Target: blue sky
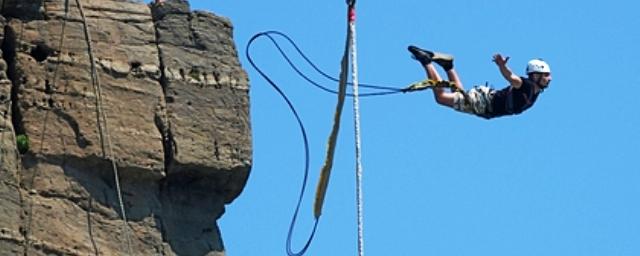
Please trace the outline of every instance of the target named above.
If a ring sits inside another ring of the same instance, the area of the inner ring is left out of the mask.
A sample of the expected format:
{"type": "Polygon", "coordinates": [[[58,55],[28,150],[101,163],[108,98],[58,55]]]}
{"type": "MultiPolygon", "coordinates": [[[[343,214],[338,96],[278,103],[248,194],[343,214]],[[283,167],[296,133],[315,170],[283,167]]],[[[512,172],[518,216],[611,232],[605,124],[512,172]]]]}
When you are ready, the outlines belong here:
{"type": "MultiPolygon", "coordinates": [[[[490,57],[497,52],[510,56],[509,67],[522,75],[526,61],[540,56],[550,63],[554,78],[549,89],[542,94],[534,107],[523,114],[489,121],[437,106],[430,91],[361,99],[364,182],[364,234],[366,255],[581,255],[640,255],[640,131],[640,103],[638,91],[640,84],[640,18],[638,1],[510,1],[504,0],[482,1],[460,0],[438,1],[357,1],[357,28],[360,81],[400,87],[425,77],[422,68],[409,57],[406,46],[412,44],[454,54],[456,67],[466,88],[487,82],[499,88],[506,85],[490,57]]],[[[294,119],[284,102],[248,63],[244,51],[249,37],[261,31],[278,30],[290,35],[314,62],[325,71],[337,75],[346,31],[345,1],[190,1],[193,9],[207,10],[230,19],[234,25],[234,35],[242,64],[249,74],[254,152],[253,169],[244,192],[231,204],[219,222],[228,255],[284,255],[287,232],[300,187],[304,160],[302,140],[294,119]]],[[[297,77],[267,40],[261,39],[252,48],[253,58],[285,91],[301,114],[309,135],[311,150],[310,182],[296,233],[295,248],[300,248],[312,225],[312,200],[336,101],[335,96],[318,90],[297,77]]],[[[346,104],[336,158],[321,223],[307,255],[356,255],[355,161],[351,101],[346,104]]],[[[299,58],[293,58],[307,73],[313,73],[299,58]]]]}

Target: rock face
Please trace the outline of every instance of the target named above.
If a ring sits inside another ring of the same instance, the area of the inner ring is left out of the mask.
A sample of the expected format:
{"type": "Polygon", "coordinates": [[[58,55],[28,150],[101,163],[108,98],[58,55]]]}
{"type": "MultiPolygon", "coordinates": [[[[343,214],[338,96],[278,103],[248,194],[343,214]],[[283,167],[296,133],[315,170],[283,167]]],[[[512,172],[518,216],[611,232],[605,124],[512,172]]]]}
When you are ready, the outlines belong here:
{"type": "Polygon", "coordinates": [[[0,255],[224,255],[224,246],[216,221],[224,212],[225,205],[231,203],[241,192],[249,175],[252,159],[249,114],[248,77],[240,66],[232,37],[232,26],[229,20],[204,12],[192,12],[186,0],[168,0],[158,7],[128,0],[80,0],[78,5],[76,0],[0,0],[1,49],[0,76],[0,255]],[[18,134],[29,137],[29,149],[20,153],[16,144],[18,134]]]}

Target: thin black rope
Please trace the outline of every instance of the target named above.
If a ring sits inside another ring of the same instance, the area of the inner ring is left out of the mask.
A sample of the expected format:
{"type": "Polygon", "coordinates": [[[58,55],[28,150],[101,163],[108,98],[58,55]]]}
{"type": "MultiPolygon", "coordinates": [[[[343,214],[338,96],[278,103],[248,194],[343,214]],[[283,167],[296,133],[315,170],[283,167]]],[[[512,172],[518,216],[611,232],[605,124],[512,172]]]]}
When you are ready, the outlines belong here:
{"type": "MultiPolygon", "coordinates": [[[[318,73],[327,79],[335,82],[339,82],[339,79],[332,76],[323,71],[312,61],[307,56],[290,37],[283,33],[278,31],[267,31],[258,33],[252,37],[247,46],[247,49],[251,47],[255,40],[260,37],[266,37],[271,41],[278,51],[288,64],[298,75],[311,84],[320,89],[328,93],[337,94],[337,91],[324,86],[308,77],[296,66],[277,41],[272,35],[276,35],[285,39],[305,61],[308,64],[318,73]]],[[[378,91],[379,92],[362,93],[358,96],[362,97],[381,96],[407,92],[400,88],[378,85],[369,84],[363,83],[365,84],[359,84],[360,87],[378,91]]],[[[353,93],[347,93],[347,97],[353,97],[353,93]]],[[[250,55],[247,51],[247,57],[250,58],[250,55]]],[[[352,86],[351,81],[347,85],[352,86]]]]}

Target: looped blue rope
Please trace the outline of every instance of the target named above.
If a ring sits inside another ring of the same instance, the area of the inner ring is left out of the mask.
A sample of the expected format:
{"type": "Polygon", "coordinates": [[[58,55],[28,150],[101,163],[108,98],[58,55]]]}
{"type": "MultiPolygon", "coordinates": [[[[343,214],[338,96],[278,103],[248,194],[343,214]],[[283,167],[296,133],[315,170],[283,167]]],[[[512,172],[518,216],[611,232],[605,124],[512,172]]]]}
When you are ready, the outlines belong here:
{"type": "Polygon", "coordinates": [[[278,87],[276,83],[269,78],[254,62],[250,54],[250,47],[253,41],[258,38],[261,34],[258,34],[250,39],[245,50],[245,53],[249,62],[256,71],[272,86],[285,101],[293,114],[298,124],[302,137],[304,146],[305,158],[303,181],[298,200],[292,219],[289,229],[286,245],[287,254],[290,256],[301,256],[307,251],[314,236],[318,225],[319,219],[316,219],[313,229],[307,241],[302,249],[298,252],[293,252],[291,249],[291,242],[293,233],[304,194],[307,184],[309,172],[309,145],[305,127],[293,104],[282,90],[278,87]]]}
{"type": "MultiPolygon", "coordinates": [[[[248,50],[259,37],[266,37],[270,40],[287,63],[299,76],[310,84],[326,92],[335,94],[339,93],[336,90],[328,88],[313,80],[302,72],[293,62],[285,52],[275,38],[274,35],[282,38],[289,43],[308,65],[319,74],[330,81],[339,82],[339,79],[331,76],[322,70],[308,58],[295,42],[295,41],[285,34],[279,31],[266,31],[255,34],[249,41],[246,54],[248,58],[250,58],[250,54],[248,50]]],[[[369,93],[361,93],[359,97],[381,96],[402,93],[404,89],[398,87],[394,87],[361,83],[359,86],[373,91],[369,93]]],[[[354,95],[348,92],[346,97],[351,97],[354,95]]],[[[348,82],[347,85],[352,86],[352,82],[348,82]]]]}

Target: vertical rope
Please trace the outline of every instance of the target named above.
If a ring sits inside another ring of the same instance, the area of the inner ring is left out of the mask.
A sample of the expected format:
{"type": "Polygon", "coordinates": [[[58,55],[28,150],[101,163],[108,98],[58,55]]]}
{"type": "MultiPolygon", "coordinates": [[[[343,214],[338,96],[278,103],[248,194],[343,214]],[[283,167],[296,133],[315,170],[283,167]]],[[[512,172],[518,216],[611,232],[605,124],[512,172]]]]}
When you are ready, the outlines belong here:
{"type": "Polygon", "coordinates": [[[346,95],[346,90],[348,77],[349,61],[349,45],[351,41],[351,29],[347,27],[347,37],[345,41],[345,46],[343,56],[341,62],[341,68],[339,80],[338,100],[337,100],[332,129],[328,139],[327,146],[326,157],[320,172],[320,175],[316,191],[316,195],[314,205],[314,216],[317,220],[321,215],[324,201],[333,164],[338,135],[340,127],[340,122],[346,95]]]}
{"type": "Polygon", "coordinates": [[[88,52],[91,70],[91,79],[96,98],[95,100],[96,108],[96,121],[98,125],[98,132],[102,153],[102,157],[106,157],[105,141],[103,135],[104,134],[102,125],[101,124],[100,107],[101,95],[96,87],[97,81],[97,73],[91,40],[91,39],[88,27],[81,2],[80,0],[76,0],[76,3],[83,22],[85,38],[87,42],[88,52]]]}
{"type": "Polygon", "coordinates": [[[357,61],[356,33],[355,18],[355,6],[351,5],[349,13],[349,26],[351,33],[351,41],[350,45],[351,51],[351,61],[353,92],[354,125],[355,129],[355,143],[356,165],[356,190],[357,212],[358,256],[364,256],[364,251],[363,219],[363,207],[362,184],[362,172],[361,149],[360,113],[359,108],[358,68],[357,61]]]}
{"type": "Polygon", "coordinates": [[[106,115],[104,112],[102,104],[102,94],[99,77],[97,71],[94,58],[91,38],[81,2],[80,0],[76,0],[77,5],[83,22],[85,38],[87,42],[91,68],[91,78],[96,96],[96,108],[97,122],[102,149],[103,158],[104,157],[108,157],[112,165],[118,201],[123,221],[123,225],[122,227],[127,245],[126,251],[128,252],[128,255],[132,255],[131,247],[131,242],[129,234],[128,223],[121,190],[118,170],[114,158],[110,137],[108,133],[108,129],[106,115]],[[105,148],[105,138],[109,153],[107,156],[105,148]],[[104,132],[103,129],[102,124],[104,124],[104,132]]]}

